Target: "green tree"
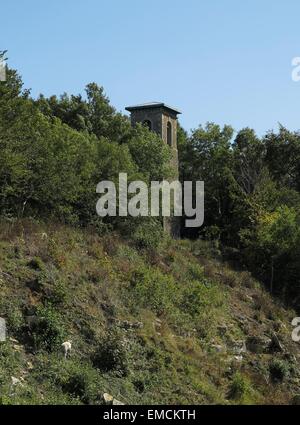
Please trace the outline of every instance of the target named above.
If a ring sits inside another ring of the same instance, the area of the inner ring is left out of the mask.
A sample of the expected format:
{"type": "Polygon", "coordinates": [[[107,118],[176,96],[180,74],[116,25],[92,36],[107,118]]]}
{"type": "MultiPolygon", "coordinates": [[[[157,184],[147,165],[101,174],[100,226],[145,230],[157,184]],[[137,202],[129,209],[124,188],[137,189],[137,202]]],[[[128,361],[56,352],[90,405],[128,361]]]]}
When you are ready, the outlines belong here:
{"type": "Polygon", "coordinates": [[[246,128],[237,133],[233,146],[235,169],[235,175],[236,179],[247,195],[253,193],[263,171],[265,164],[265,147],[264,145],[252,129],[246,128]]]}
{"type": "Polygon", "coordinates": [[[254,232],[243,231],[243,238],[247,248],[247,258],[251,265],[259,271],[263,279],[269,282],[270,291],[273,293],[274,287],[274,282],[276,287],[275,292],[280,293],[283,289],[286,293],[286,284],[290,284],[286,277],[287,266],[299,252],[300,235],[299,216],[296,210],[285,205],[281,205],[272,212],[260,212],[257,218],[257,223],[254,232]]]}
{"type": "Polygon", "coordinates": [[[270,172],[275,181],[283,185],[300,191],[300,134],[296,132],[291,132],[282,126],[279,126],[279,133],[269,132],[265,137],[264,142],[266,146],[266,162],[270,172]]]}

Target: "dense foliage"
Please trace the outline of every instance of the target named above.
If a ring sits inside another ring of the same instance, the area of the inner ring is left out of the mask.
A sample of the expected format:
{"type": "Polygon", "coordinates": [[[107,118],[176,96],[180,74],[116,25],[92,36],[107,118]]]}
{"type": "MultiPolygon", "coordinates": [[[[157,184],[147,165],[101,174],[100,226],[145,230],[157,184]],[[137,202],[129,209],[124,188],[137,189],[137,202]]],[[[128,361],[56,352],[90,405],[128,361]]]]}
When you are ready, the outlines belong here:
{"type": "Polygon", "coordinates": [[[181,178],[185,180],[205,180],[205,227],[185,233],[191,237],[196,238],[200,237],[213,240],[217,247],[221,248],[227,259],[238,261],[240,266],[245,266],[266,283],[271,292],[299,307],[300,269],[300,166],[300,133],[289,131],[280,125],[278,133],[271,131],[261,138],[257,137],[254,130],[248,128],[241,130],[233,140],[234,130],[228,126],[221,128],[213,123],[209,123],[204,127],[200,126],[188,137],[181,129],[179,140],[179,153],[181,178]]]}
{"type": "MultiPolygon", "coordinates": [[[[15,70],[7,69],[7,82],[0,82],[0,215],[10,218],[19,217],[50,218],[75,225],[97,227],[99,231],[117,228],[137,241],[140,246],[155,249],[156,241],[161,238],[159,221],[147,219],[124,220],[119,218],[101,219],[95,213],[97,183],[105,179],[116,181],[120,172],[127,172],[129,180],[138,179],[146,181],[160,180],[169,175],[170,152],[158,136],[141,126],[132,128],[128,119],[112,107],[102,88],[94,83],[87,85],[85,96],[64,94],[60,97],[55,96],[32,99],[28,90],[24,90],[21,78],[15,70]]],[[[280,125],[278,133],[271,131],[260,139],[251,128],[242,129],[234,136],[234,129],[226,124],[223,128],[213,123],[209,123],[192,131],[189,135],[181,128],[177,132],[181,180],[205,180],[205,225],[199,229],[182,229],[183,236],[210,240],[228,259],[238,261],[239,265],[248,268],[267,284],[269,289],[295,305],[299,306],[300,252],[300,134],[289,131],[280,125]]]]}
{"type": "Polygon", "coordinates": [[[128,180],[137,179],[148,181],[154,179],[161,179],[167,174],[170,155],[169,148],[163,144],[160,138],[146,128],[139,126],[133,129],[127,117],[121,115],[112,108],[102,89],[95,84],[87,85],[85,101],[81,96],[62,96],[58,99],[54,96],[47,99],[41,96],[38,100],[31,99],[28,91],[22,91],[22,81],[15,71],[9,69],[6,82],[0,84],[0,147],[1,151],[0,164],[0,211],[2,215],[17,217],[29,216],[34,217],[52,217],[72,224],[105,226],[118,225],[117,220],[103,223],[96,215],[95,208],[97,200],[96,187],[101,180],[117,181],[119,173],[128,173],[128,180]]]}

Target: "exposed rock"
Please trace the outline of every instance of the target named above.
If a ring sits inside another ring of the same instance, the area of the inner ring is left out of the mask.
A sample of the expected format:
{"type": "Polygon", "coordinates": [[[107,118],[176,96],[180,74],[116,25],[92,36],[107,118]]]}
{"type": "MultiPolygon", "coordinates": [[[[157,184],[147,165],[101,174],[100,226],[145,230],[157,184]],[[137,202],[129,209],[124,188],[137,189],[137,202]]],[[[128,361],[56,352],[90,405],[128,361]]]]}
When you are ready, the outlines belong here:
{"type": "Polygon", "coordinates": [[[117,324],[118,326],[128,330],[131,329],[142,329],[143,327],[143,323],[139,322],[136,322],[132,323],[128,321],[118,321],[117,324]]]}
{"type": "Polygon", "coordinates": [[[23,347],[19,345],[15,344],[12,346],[13,350],[15,350],[17,352],[21,352],[23,349],[23,347]]]}
{"type": "Polygon", "coordinates": [[[241,354],[246,352],[247,351],[245,341],[241,340],[236,340],[238,341],[231,341],[230,346],[232,351],[238,355],[242,355],[241,354]]]}
{"type": "Polygon", "coordinates": [[[105,405],[124,405],[124,403],[116,399],[111,395],[107,393],[104,393],[103,396],[103,400],[105,405]]]}
{"type": "Polygon", "coordinates": [[[12,386],[21,385],[22,385],[22,384],[21,380],[13,376],[12,375],[11,380],[12,386]]]}
{"type": "Polygon", "coordinates": [[[285,351],[283,346],[279,340],[278,336],[274,333],[272,335],[271,343],[269,348],[271,353],[282,352],[284,352],[285,351]]]}
{"type": "Polygon", "coordinates": [[[272,341],[269,337],[265,336],[260,337],[258,336],[251,336],[247,338],[246,343],[246,349],[252,353],[259,354],[268,353],[271,345],[272,341]]]}
{"type": "Polygon", "coordinates": [[[27,365],[28,370],[33,370],[34,368],[34,367],[31,361],[27,361],[26,365],[27,365]]]}
{"type": "Polygon", "coordinates": [[[243,360],[243,356],[239,355],[241,356],[234,356],[234,360],[237,362],[241,363],[243,360]]]}
{"type": "Polygon", "coordinates": [[[111,395],[107,393],[104,393],[103,396],[103,400],[105,405],[112,405],[113,403],[114,397],[111,395]]]}
{"type": "Polygon", "coordinates": [[[247,301],[251,303],[254,302],[253,297],[247,294],[246,293],[245,297],[247,301]]]}
{"type": "Polygon", "coordinates": [[[126,405],[120,401],[116,399],[113,399],[112,405],[126,405]]]}

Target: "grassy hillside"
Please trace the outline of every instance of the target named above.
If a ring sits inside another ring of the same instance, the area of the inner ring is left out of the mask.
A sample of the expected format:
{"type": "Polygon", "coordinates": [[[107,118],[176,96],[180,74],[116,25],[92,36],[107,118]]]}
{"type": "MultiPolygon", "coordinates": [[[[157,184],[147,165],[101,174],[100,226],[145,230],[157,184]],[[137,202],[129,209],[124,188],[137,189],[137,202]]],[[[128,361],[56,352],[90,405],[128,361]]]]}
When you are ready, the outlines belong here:
{"type": "Polygon", "coordinates": [[[144,250],[138,245],[122,240],[116,233],[98,237],[93,230],[80,230],[53,224],[40,224],[29,221],[0,222],[0,317],[7,319],[8,333],[7,341],[0,344],[0,404],[101,404],[103,393],[109,393],[125,404],[160,404],[164,403],[187,404],[241,404],[260,403],[273,404],[290,403],[299,388],[300,369],[298,365],[300,354],[299,346],[291,340],[291,319],[297,315],[275,303],[259,284],[247,272],[235,271],[221,261],[219,252],[207,243],[164,239],[156,251],[144,250]],[[65,361],[61,348],[61,342],[71,339],[73,346],[71,357],[65,361]],[[12,386],[12,377],[20,380],[12,386]]]}

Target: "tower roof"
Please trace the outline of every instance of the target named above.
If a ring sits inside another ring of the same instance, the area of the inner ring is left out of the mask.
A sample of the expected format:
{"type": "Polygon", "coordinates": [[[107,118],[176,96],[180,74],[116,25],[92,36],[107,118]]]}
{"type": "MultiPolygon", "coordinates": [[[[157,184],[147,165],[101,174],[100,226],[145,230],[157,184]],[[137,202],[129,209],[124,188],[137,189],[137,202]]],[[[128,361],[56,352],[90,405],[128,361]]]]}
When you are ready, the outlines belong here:
{"type": "Polygon", "coordinates": [[[131,106],[125,108],[125,109],[130,112],[143,109],[163,108],[167,109],[171,111],[176,114],[181,114],[181,111],[177,110],[177,109],[170,106],[162,102],[149,102],[151,103],[147,103],[131,106]]]}

